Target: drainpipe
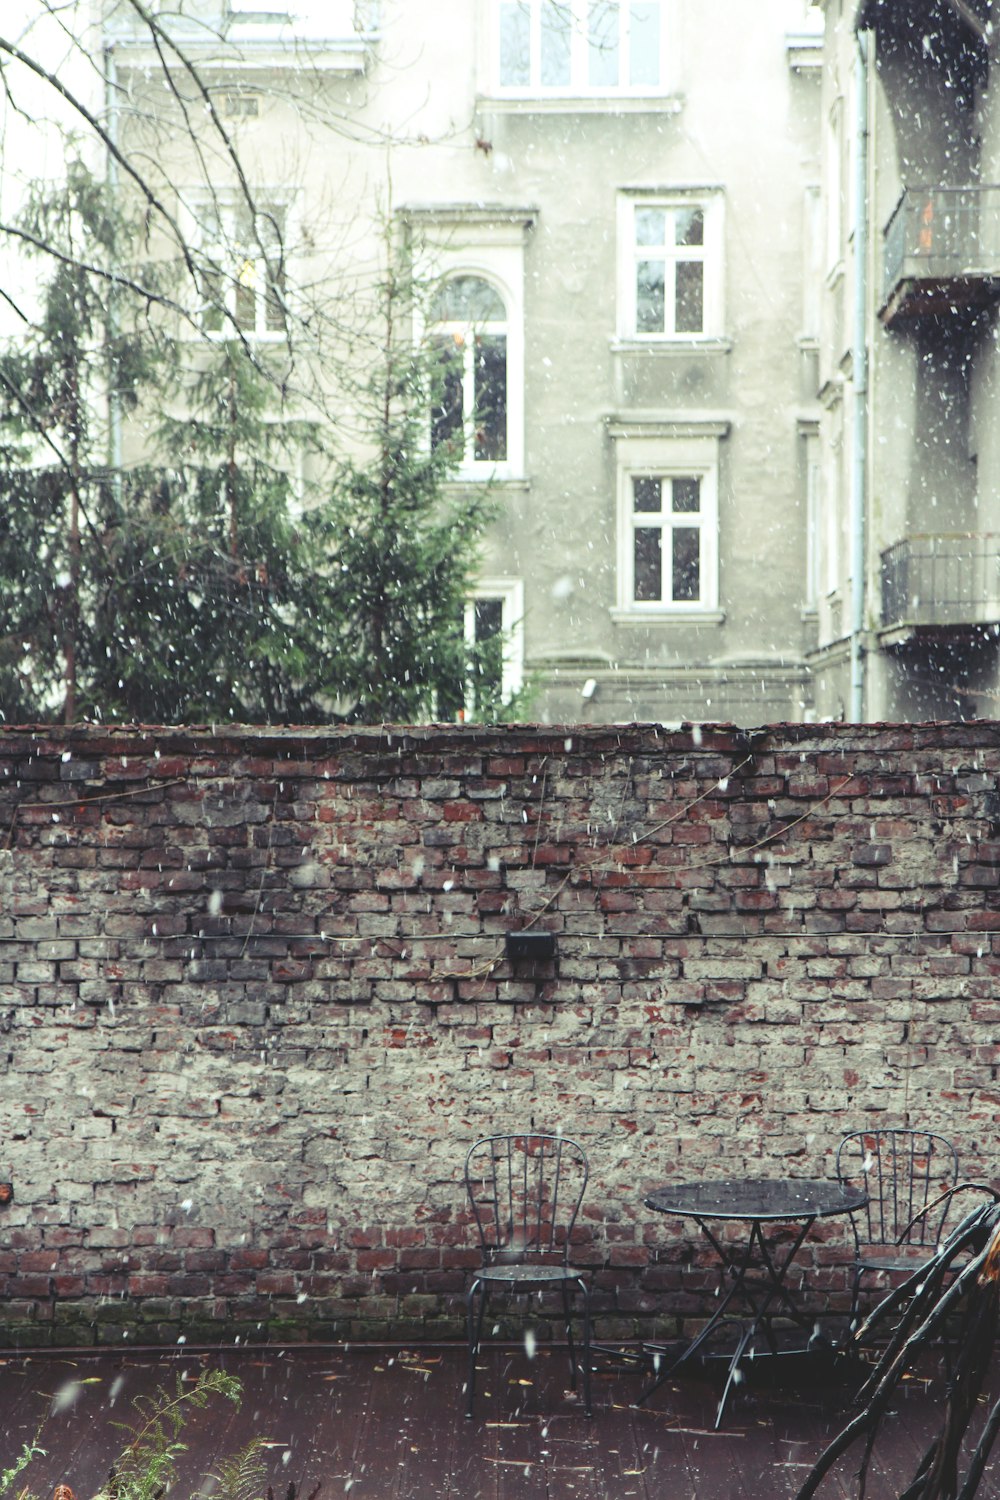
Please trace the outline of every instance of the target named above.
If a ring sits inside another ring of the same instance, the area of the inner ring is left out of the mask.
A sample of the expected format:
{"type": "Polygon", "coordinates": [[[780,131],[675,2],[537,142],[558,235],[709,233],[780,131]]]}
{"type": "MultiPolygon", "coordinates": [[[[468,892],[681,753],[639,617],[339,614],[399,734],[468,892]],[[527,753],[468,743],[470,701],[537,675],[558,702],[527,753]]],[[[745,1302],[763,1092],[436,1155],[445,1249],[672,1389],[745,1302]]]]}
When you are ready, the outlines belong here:
{"type": "Polygon", "coordinates": [[[855,146],[854,305],[852,352],[853,431],[850,506],[851,563],[850,700],[850,722],[858,723],[864,721],[864,671],[863,636],[865,617],[868,401],[867,308],[868,296],[868,196],[869,92],[869,37],[859,31],[856,88],[855,146]]]}
{"type": "MultiPolygon", "coordinates": [[[[122,404],[116,374],[113,369],[110,373],[107,401],[109,430],[108,445],[108,460],[115,499],[120,502],[122,486],[122,404]]],[[[114,42],[109,42],[104,46],[106,127],[110,141],[117,147],[118,141],[118,85],[114,42]]],[[[118,164],[113,152],[108,151],[106,159],[106,179],[113,213],[118,211],[118,164]]],[[[114,340],[118,336],[119,326],[117,289],[112,281],[109,294],[107,327],[109,340],[114,340]]]]}

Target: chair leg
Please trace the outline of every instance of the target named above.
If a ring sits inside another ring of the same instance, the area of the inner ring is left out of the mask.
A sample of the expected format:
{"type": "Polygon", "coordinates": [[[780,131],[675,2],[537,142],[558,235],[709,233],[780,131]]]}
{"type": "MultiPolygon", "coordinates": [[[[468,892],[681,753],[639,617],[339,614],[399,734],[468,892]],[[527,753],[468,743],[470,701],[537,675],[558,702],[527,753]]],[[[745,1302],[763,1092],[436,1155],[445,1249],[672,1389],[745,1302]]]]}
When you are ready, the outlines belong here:
{"type": "Polygon", "coordinates": [[[564,1324],[567,1341],[571,1375],[571,1388],[576,1391],[577,1385],[577,1361],[575,1351],[572,1328],[572,1310],[570,1288],[569,1282],[562,1282],[561,1288],[564,1316],[564,1324]]]}
{"type": "Polygon", "coordinates": [[[591,1381],[591,1330],[590,1307],[590,1290],[588,1282],[581,1277],[578,1281],[583,1300],[583,1316],[584,1320],[582,1361],[583,1377],[584,1413],[588,1418],[592,1416],[591,1381]]]}
{"type": "Polygon", "coordinates": [[[859,1325],[858,1321],[859,1317],[862,1270],[861,1265],[855,1265],[852,1286],[852,1297],[849,1322],[849,1328],[852,1339],[859,1325]]]}
{"type": "Polygon", "coordinates": [[[473,1279],[467,1294],[467,1323],[468,1353],[466,1418],[472,1419],[474,1412],[476,1361],[481,1341],[482,1330],[488,1295],[487,1288],[477,1279],[473,1279]],[[477,1313],[475,1302],[477,1291],[479,1295],[479,1304],[477,1313]]]}
{"type": "Polygon", "coordinates": [[[840,1350],[844,1351],[852,1358],[860,1358],[860,1352],[855,1342],[854,1336],[859,1325],[860,1303],[862,1268],[856,1264],[853,1269],[851,1279],[851,1300],[846,1331],[840,1338],[838,1346],[840,1350]]]}

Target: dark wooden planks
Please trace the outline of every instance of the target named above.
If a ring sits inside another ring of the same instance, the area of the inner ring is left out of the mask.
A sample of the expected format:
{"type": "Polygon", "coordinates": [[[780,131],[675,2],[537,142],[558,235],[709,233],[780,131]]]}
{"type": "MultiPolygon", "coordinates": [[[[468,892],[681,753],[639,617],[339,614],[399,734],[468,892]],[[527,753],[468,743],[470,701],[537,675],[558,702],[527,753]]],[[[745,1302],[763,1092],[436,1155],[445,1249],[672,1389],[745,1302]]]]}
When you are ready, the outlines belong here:
{"type": "Polygon", "coordinates": [[[131,1398],[141,1393],[151,1395],[165,1374],[164,1365],[130,1361],[117,1354],[100,1360],[86,1354],[35,1361],[29,1370],[33,1409],[41,1423],[41,1445],[45,1451],[24,1476],[34,1490],[44,1493],[63,1481],[87,1495],[103,1488],[114,1458],[127,1439],[114,1424],[132,1421],[131,1398]]]}
{"type": "MultiPolygon", "coordinates": [[[[637,1369],[600,1366],[594,1376],[594,1418],[588,1421],[567,1387],[565,1355],[547,1348],[529,1360],[524,1348],[484,1347],[476,1420],[464,1417],[465,1349],[291,1349],[17,1356],[0,1363],[0,1467],[9,1464],[47,1416],[42,1441],[48,1452],[25,1477],[45,1500],[57,1481],[69,1482],[82,1500],[98,1492],[124,1436],[112,1424],[132,1419],[132,1400],[214,1364],[230,1371],[244,1383],[240,1410],[218,1401],[189,1422],[176,1500],[186,1500],[200,1489],[202,1477],[256,1436],[265,1437],[265,1480],[280,1500],[294,1481],[301,1500],[319,1483],[324,1500],[594,1500],[791,1500],[812,1463],[842,1422],[845,1391],[815,1382],[752,1380],[731,1405],[720,1433],[713,1430],[718,1385],[694,1374],[666,1382],[648,1407],[635,1406],[643,1378],[637,1369]]],[[[939,1420],[935,1390],[915,1380],[894,1403],[876,1448],[869,1488],[870,1500],[894,1498],[939,1420]]],[[[848,1498],[860,1450],[854,1450],[823,1487],[832,1500],[848,1498]]],[[[976,1500],[1000,1500],[995,1463],[976,1500]]]]}

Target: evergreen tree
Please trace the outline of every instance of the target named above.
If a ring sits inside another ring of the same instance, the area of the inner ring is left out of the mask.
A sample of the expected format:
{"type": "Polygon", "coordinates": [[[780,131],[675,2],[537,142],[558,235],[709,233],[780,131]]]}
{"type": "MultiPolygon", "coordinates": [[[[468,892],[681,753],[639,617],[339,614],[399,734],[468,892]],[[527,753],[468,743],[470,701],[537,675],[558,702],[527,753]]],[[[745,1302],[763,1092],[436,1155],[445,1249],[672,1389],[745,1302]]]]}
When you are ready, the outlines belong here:
{"type": "MultiPolygon", "coordinates": [[[[107,188],[79,161],[69,162],[65,184],[57,193],[34,192],[26,205],[21,228],[31,239],[44,247],[51,273],[41,290],[37,318],[29,320],[24,338],[0,355],[0,493],[6,523],[0,530],[0,711],[6,717],[76,717],[87,697],[86,683],[101,646],[94,632],[94,605],[108,566],[104,540],[122,505],[121,486],[108,467],[109,409],[128,411],[155,377],[161,349],[153,327],[139,328],[146,309],[125,332],[111,312],[117,310],[116,271],[123,226],[107,188]]],[[[149,265],[130,268],[131,296],[141,299],[144,282],[153,290],[155,274],[149,265]]]]}
{"type": "MultiPolygon", "coordinates": [[[[25,230],[44,247],[51,274],[40,290],[38,315],[22,345],[0,355],[0,496],[6,523],[0,531],[0,713],[8,722],[61,717],[150,722],[319,722],[336,716],[367,723],[455,716],[471,693],[480,716],[498,716],[490,685],[498,675],[499,638],[468,644],[463,627],[466,599],[494,503],[487,487],[452,485],[462,440],[454,420],[454,372],[438,341],[413,338],[417,293],[410,271],[393,260],[379,291],[364,377],[352,393],[363,431],[331,468],[325,499],[295,498],[290,473],[307,433],[284,414],[284,345],[266,346],[245,335],[238,316],[213,320],[200,339],[167,337],[162,266],[122,262],[120,246],[144,243],[135,225],[126,224],[109,189],[73,162],[64,190],[31,199],[25,230]],[[145,453],[143,463],[121,466],[120,418],[132,414],[125,442],[145,453]]],[[[205,291],[217,311],[240,280],[205,261],[205,291]]]]}
{"type": "Polygon", "coordinates": [[[9,721],[77,716],[160,723],[226,718],[253,722],[322,716],[308,686],[310,660],[303,651],[295,620],[316,578],[306,554],[307,533],[292,517],[288,450],[295,434],[288,425],[268,420],[281,388],[250,345],[238,339],[171,340],[143,303],[143,289],[162,288],[153,265],[122,265],[118,247],[136,242],[136,228],[123,218],[109,190],[78,163],[70,163],[65,188],[31,198],[24,220],[26,231],[46,246],[51,275],[41,290],[39,315],[21,346],[0,354],[0,494],[6,521],[0,533],[0,713],[9,721]],[[127,468],[115,462],[114,423],[131,411],[149,431],[147,463],[127,468]],[[184,417],[152,423],[148,412],[172,399],[180,403],[184,417]]]}
{"type": "Polygon", "coordinates": [[[478,651],[466,641],[462,624],[469,585],[475,573],[483,533],[494,511],[494,501],[486,486],[450,486],[460,456],[457,442],[431,441],[432,414],[448,400],[449,369],[438,348],[414,342],[414,317],[421,291],[403,260],[390,255],[372,325],[378,332],[366,380],[355,392],[363,443],[337,465],[329,498],[310,517],[310,525],[328,557],[314,625],[317,649],[321,651],[325,694],[346,718],[358,722],[415,722],[433,715],[452,717],[475,670],[478,651]]]}
{"type": "MultiPolygon", "coordinates": [[[[316,722],[326,715],[318,696],[317,642],[304,629],[320,586],[320,553],[301,518],[290,474],[297,449],[309,440],[302,424],[270,419],[280,407],[280,372],[269,371],[261,352],[231,338],[204,350],[180,393],[185,415],[163,421],[161,433],[165,446],[175,457],[157,530],[160,553],[176,583],[177,607],[183,614],[183,630],[177,633],[174,655],[184,690],[174,689],[178,713],[184,718],[226,718],[248,722],[316,722]]],[[[132,597],[129,603],[141,615],[145,602],[132,597]]]]}

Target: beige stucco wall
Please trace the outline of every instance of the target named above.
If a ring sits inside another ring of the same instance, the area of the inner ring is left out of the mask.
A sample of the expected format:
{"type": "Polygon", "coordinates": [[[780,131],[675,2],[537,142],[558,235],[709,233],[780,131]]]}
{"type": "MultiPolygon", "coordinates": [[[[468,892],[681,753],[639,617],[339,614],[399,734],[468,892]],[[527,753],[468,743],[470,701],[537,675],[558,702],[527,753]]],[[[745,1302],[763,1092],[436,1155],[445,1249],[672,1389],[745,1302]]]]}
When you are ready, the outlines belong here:
{"type": "MultiPolygon", "coordinates": [[[[669,94],[642,109],[497,107],[485,94],[486,4],[422,6],[386,0],[364,75],[345,78],[299,70],[260,80],[260,114],[235,128],[247,175],[265,185],[294,185],[310,241],[298,261],[303,275],[360,306],[381,250],[378,214],[394,208],[492,205],[536,210],[523,242],[525,463],[523,481],[499,484],[500,513],[483,553],[482,575],[523,581],[526,671],[540,680],[532,714],[554,719],[581,712],[580,684],[595,675],[601,688],[584,710],[593,717],[800,718],[810,704],[802,657],[806,521],[799,422],[816,417],[815,390],[800,348],[803,325],[805,190],[819,181],[818,70],[791,67],[785,38],[803,27],[803,0],[715,0],[711,27],[699,0],[679,0],[665,8],[673,70],[669,94]],[[609,423],[640,411],[676,420],[709,415],[726,429],[719,441],[718,622],[617,624],[617,468],[609,423]],[[619,286],[617,206],[621,189],[718,188],[724,202],[724,339],[714,348],[615,353],[619,286]]],[[[162,157],[168,175],[184,180],[180,132],[162,157]]]]}

